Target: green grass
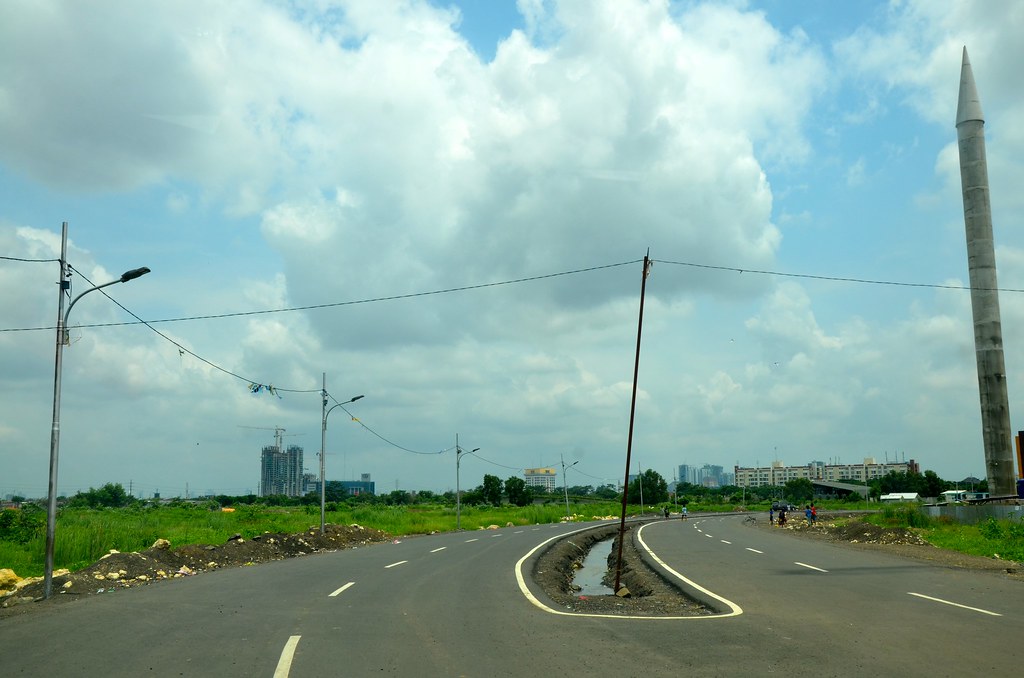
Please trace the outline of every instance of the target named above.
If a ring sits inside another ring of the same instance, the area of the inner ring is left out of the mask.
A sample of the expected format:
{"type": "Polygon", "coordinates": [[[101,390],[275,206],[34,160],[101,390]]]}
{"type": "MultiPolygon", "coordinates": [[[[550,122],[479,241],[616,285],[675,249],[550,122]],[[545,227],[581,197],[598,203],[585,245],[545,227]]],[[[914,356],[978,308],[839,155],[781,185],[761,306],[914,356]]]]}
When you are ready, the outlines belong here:
{"type": "MultiPolygon", "coordinates": [[[[319,507],[274,508],[253,505],[237,507],[237,511],[226,513],[199,507],[173,507],[126,509],[64,509],[58,514],[54,551],[54,568],[76,570],[86,567],[111,550],[126,552],[145,550],[160,538],[169,540],[173,546],[192,544],[221,544],[236,533],[248,538],[261,533],[297,533],[319,524],[319,507]]],[[[346,525],[354,523],[398,536],[455,530],[456,525],[455,507],[435,506],[415,506],[407,507],[372,505],[350,507],[341,503],[335,511],[326,511],[326,523],[346,525]]],[[[527,525],[559,522],[565,515],[564,503],[521,507],[461,507],[461,528],[473,530],[493,525],[527,525]]],[[[45,554],[45,534],[41,531],[23,544],[5,540],[0,532],[0,568],[13,569],[20,577],[43,575],[45,554]]],[[[618,515],[622,505],[610,502],[599,504],[570,504],[570,510],[577,513],[577,520],[590,520],[593,516],[618,515]]]]}

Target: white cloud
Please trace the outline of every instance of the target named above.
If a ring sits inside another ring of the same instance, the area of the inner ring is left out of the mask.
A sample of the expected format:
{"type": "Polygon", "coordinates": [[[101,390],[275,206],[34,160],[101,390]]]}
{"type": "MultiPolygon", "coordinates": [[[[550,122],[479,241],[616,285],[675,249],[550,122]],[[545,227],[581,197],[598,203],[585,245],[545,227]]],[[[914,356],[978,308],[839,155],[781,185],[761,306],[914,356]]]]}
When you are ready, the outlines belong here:
{"type": "MultiPolygon", "coordinates": [[[[451,445],[456,431],[510,467],[549,463],[570,449],[615,477],[628,420],[640,277],[638,261],[648,249],[659,262],[648,281],[637,439],[650,463],[766,461],[775,446],[789,462],[942,445],[969,447],[976,436],[968,307],[960,293],[863,296],[854,290],[684,265],[694,263],[754,269],[815,269],[817,246],[844,252],[859,234],[836,214],[833,227],[799,202],[819,187],[800,186],[775,224],[771,168],[826,164],[810,140],[823,118],[867,125],[908,101],[924,119],[951,122],[948,74],[958,71],[948,43],[992,31],[991,44],[1016,55],[1019,11],[995,17],[987,5],[906,3],[838,45],[836,54],[802,29],[780,31],[755,4],[519,1],[526,31],[510,31],[487,64],[457,31],[458,13],[417,2],[363,1],[309,5],[177,3],[166,5],[35,3],[0,25],[0,62],[20,65],[0,76],[0,169],[74,208],[76,195],[97,212],[135,212],[151,192],[163,219],[204,224],[186,232],[140,226],[138,242],[156,257],[153,278],[114,289],[133,311],[147,298],[147,317],[331,304],[308,312],[164,325],[159,329],[241,380],[184,353],[141,327],[84,329],[67,367],[68,425],[80,450],[104,455],[101,465],[72,461],[67,476],[95,483],[148,472],[147,465],[111,451],[110,435],[144,441],[178,486],[189,476],[254,480],[255,452],[268,437],[238,426],[278,426],[319,434],[319,383],[326,371],[331,393],[368,396],[353,409],[399,444],[429,453],[451,445]],[[620,262],[632,264],[512,285],[370,303],[339,304],[490,283],[620,262]],[[865,106],[836,114],[830,80],[839,66],[863,82],[865,106]],[[249,396],[245,380],[310,392],[249,396]],[[106,437],[88,424],[111,420],[106,437]]],[[[0,425],[8,449],[45,447],[52,342],[0,332],[0,374],[33,392],[1,409],[26,426],[0,425]]],[[[332,421],[330,467],[401,475],[405,486],[438,489],[454,474],[443,457],[404,455],[343,419],[332,421]]],[[[989,154],[1001,175],[998,208],[1020,210],[1015,186],[1013,77],[979,46],[976,61],[980,87],[1008,149],[989,154]]],[[[30,270],[2,266],[0,284],[25,293],[0,300],[5,325],[28,327],[52,322],[54,264],[30,270]]],[[[60,243],[40,224],[0,213],[0,247],[17,256],[52,258],[60,243]]],[[[75,308],[78,324],[124,320],[123,312],[106,302],[75,308]]],[[[948,196],[926,195],[924,217],[951,232],[948,196]]],[[[846,147],[852,189],[881,159],[846,147]]],[[[105,281],[108,259],[73,246],[74,265],[105,281]]],[[[958,192],[954,147],[936,150],[936,173],[958,192]]],[[[1006,300],[1007,332],[1024,327],[1023,305],[1006,300]]],[[[1022,258],[1014,243],[1000,247],[1000,265],[1022,258]]]]}

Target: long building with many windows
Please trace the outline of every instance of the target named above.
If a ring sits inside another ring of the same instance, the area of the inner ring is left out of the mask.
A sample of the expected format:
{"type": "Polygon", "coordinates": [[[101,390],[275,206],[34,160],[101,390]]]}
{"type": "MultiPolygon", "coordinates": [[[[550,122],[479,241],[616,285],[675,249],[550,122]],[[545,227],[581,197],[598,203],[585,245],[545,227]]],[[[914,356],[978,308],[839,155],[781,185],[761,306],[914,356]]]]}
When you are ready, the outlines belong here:
{"type": "Polygon", "coordinates": [[[905,462],[892,462],[878,463],[874,457],[868,457],[858,464],[828,464],[818,461],[814,461],[802,466],[786,466],[780,461],[775,461],[766,467],[735,467],[735,484],[740,487],[780,486],[791,480],[802,478],[832,482],[855,481],[866,483],[884,476],[891,472],[920,473],[920,466],[912,459],[905,462]]]}
{"type": "Polygon", "coordinates": [[[557,472],[555,468],[546,468],[530,468],[524,469],[524,474],[525,482],[528,487],[536,487],[541,488],[547,492],[553,492],[556,487],[556,480],[557,472]]]}

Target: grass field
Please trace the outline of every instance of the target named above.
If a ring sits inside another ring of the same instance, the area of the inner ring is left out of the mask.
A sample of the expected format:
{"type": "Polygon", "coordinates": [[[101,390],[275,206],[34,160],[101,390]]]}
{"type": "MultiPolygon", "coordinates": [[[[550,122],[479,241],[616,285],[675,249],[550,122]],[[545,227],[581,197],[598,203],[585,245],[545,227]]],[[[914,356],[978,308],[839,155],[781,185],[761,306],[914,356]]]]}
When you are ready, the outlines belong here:
{"type": "MultiPolygon", "coordinates": [[[[264,533],[297,533],[319,524],[319,507],[278,508],[247,504],[232,512],[222,512],[200,507],[171,507],[128,509],[67,509],[60,511],[55,535],[54,568],[76,570],[88,566],[112,549],[125,552],[144,550],[160,538],[169,540],[174,547],[189,544],[221,544],[237,533],[247,538],[264,533]]],[[[355,523],[399,536],[455,530],[457,519],[455,507],[370,505],[351,507],[342,505],[339,510],[325,512],[325,522],[348,525],[355,523]]],[[[474,530],[494,524],[532,525],[559,522],[566,514],[564,503],[521,507],[461,507],[461,529],[474,530]]],[[[31,536],[22,542],[0,539],[0,568],[11,568],[20,576],[39,576],[43,574],[45,555],[45,517],[35,514],[31,536]]],[[[589,520],[595,516],[620,515],[621,504],[607,503],[569,505],[577,520],[589,520]]]]}

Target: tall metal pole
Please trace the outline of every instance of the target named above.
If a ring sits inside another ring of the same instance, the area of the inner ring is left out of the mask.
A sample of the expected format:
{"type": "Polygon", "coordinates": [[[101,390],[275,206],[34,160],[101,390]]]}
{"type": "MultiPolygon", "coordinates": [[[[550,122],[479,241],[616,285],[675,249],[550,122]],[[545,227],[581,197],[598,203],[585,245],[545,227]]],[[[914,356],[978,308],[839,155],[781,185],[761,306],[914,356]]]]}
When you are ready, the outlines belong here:
{"type": "Polygon", "coordinates": [[[60,270],[58,285],[58,309],[56,335],[56,347],[49,472],[44,577],[44,598],[48,599],[52,593],[52,583],[54,560],[59,444],[60,430],[60,406],[62,363],[62,351],[64,343],[64,300],[70,289],[70,284],[66,261],[67,237],[68,223],[62,222],[62,242],[59,262],[60,270]]]}
{"type": "Polygon", "coordinates": [[[622,563],[622,551],[624,535],[628,492],[628,480],[630,465],[635,413],[636,399],[641,342],[646,282],[650,269],[649,251],[644,257],[641,290],[633,383],[625,469],[625,476],[623,486],[622,508],[620,522],[615,581],[613,590],[618,593],[620,586],[622,563]]]}
{"type": "MultiPolygon", "coordinates": [[[[339,402],[329,408],[326,407],[327,403],[328,395],[326,391],[326,376],[323,372],[322,405],[322,435],[320,461],[320,483],[321,487],[320,506],[320,534],[325,535],[325,446],[327,423],[329,415],[334,409],[343,405],[351,403],[363,398],[364,395],[355,396],[344,402],[339,402]]],[[[280,451],[280,442],[278,442],[279,449],[280,451]]],[[[275,429],[278,431],[284,430],[282,429],[275,429]]]]}
{"type": "Polygon", "coordinates": [[[1011,432],[1002,339],[993,233],[984,131],[984,120],[971,65],[964,46],[956,119],[973,317],[986,474],[991,496],[1015,496],[1011,432]]]}
{"type": "Polygon", "coordinates": [[[319,471],[320,481],[320,534],[325,535],[325,449],[326,435],[327,409],[326,372],[322,373],[322,429],[319,471]]]}
{"type": "Polygon", "coordinates": [[[126,271],[118,279],[87,289],[72,299],[65,311],[63,307],[64,292],[70,289],[69,275],[66,259],[67,222],[62,223],[62,248],[60,262],[61,269],[60,296],[58,307],[57,338],[55,365],[53,415],[51,431],[50,468],[48,494],[46,544],[44,571],[44,598],[49,598],[52,593],[52,582],[54,558],[58,465],[60,429],[60,403],[62,368],[62,351],[66,338],[66,329],[69,315],[75,304],[87,294],[115,284],[127,282],[150,272],[149,268],[143,267],[126,271]]]}
{"type": "Polygon", "coordinates": [[[457,464],[457,487],[456,491],[457,513],[457,530],[461,530],[461,509],[460,486],[460,482],[459,478],[460,472],[460,467],[461,451],[458,440],[458,432],[456,435],[456,444],[455,448],[457,464]]]}
{"type": "Polygon", "coordinates": [[[567,467],[564,461],[564,456],[560,454],[560,459],[563,472],[563,487],[565,496],[566,518],[570,517],[567,489],[567,469],[572,467],[579,463],[579,460],[575,461],[567,467]]]}

